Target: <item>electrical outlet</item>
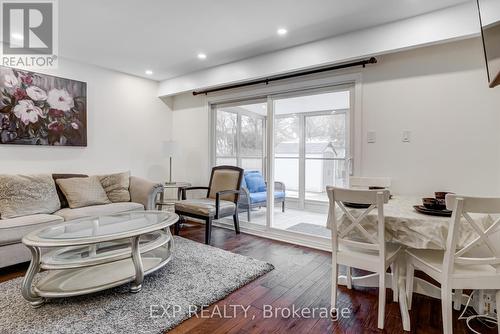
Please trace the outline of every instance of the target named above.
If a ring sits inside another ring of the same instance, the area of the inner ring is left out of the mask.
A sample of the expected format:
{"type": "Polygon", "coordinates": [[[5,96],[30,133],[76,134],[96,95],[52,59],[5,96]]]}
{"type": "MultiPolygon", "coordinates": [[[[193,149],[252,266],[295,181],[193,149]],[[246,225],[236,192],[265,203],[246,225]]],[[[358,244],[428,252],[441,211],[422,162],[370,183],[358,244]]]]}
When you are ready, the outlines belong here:
{"type": "Polygon", "coordinates": [[[470,305],[475,311],[478,314],[486,314],[493,315],[496,310],[496,290],[476,290],[471,300],[470,305]]]}
{"type": "Polygon", "coordinates": [[[495,306],[495,299],[493,293],[489,293],[485,292],[484,299],[484,310],[486,314],[491,314],[494,312],[495,306]]]}

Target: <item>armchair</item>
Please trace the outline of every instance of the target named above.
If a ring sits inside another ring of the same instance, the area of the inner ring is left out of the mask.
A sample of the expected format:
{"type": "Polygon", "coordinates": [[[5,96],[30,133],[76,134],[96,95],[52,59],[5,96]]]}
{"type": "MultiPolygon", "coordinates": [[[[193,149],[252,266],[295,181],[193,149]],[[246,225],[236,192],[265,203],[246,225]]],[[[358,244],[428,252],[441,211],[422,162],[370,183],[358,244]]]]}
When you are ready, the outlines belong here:
{"type": "Polygon", "coordinates": [[[181,218],[174,228],[175,234],[179,233],[181,220],[185,217],[189,217],[204,220],[206,224],[205,231],[205,243],[210,244],[213,219],[219,219],[229,216],[233,217],[235,231],[238,235],[240,232],[237,206],[243,174],[243,169],[232,166],[217,166],[212,169],[209,185],[208,187],[187,187],[181,189],[182,200],[175,204],[175,211],[181,218]],[[206,198],[196,199],[187,199],[187,191],[191,190],[207,190],[206,198]]]}
{"type": "MultiPolygon", "coordinates": [[[[250,212],[252,208],[267,206],[267,182],[265,182],[262,174],[258,171],[245,171],[241,186],[240,197],[238,203],[238,211],[247,211],[247,220],[250,222],[251,217],[250,212]]],[[[285,202],[286,188],[283,182],[276,181],[274,184],[275,191],[274,195],[275,203],[281,203],[283,213],[285,210],[285,202]]]]}

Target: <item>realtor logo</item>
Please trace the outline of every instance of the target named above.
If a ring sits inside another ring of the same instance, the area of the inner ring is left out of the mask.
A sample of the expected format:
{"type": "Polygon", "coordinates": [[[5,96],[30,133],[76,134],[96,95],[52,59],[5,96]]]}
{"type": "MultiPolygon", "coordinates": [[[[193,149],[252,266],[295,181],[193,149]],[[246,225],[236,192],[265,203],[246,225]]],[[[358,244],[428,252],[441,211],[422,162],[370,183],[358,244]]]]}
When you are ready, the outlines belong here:
{"type": "Polygon", "coordinates": [[[2,60],[1,64],[5,66],[26,68],[55,67],[57,58],[57,3],[55,0],[35,1],[13,1],[3,0],[1,2],[2,34],[2,60]]]}

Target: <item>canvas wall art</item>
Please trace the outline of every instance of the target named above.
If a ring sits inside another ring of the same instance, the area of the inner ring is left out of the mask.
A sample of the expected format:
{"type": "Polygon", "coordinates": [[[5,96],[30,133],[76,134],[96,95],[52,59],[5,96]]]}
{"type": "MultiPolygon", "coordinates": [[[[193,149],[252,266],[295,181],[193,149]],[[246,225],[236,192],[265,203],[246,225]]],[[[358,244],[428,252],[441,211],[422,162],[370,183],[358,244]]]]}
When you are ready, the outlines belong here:
{"type": "Polygon", "coordinates": [[[0,144],[42,145],[59,146],[87,146],[87,84],[83,82],[37,73],[0,66],[0,91],[1,95],[0,104],[0,144]]]}

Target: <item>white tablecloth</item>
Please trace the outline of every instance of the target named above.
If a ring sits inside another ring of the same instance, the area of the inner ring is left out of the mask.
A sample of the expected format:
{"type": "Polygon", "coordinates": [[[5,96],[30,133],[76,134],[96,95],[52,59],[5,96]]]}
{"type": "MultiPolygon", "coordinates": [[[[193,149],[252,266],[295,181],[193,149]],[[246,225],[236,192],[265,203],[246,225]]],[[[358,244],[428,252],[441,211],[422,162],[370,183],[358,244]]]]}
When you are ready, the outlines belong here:
{"type": "MultiPolygon", "coordinates": [[[[389,242],[396,242],[412,248],[425,249],[445,249],[448,230],[451,218],[447,217],[440,217],[427,215],[416,212],[413,206],[421,203],[421,198],[395,195],[384,207],[385,223],[385,239],[389,242]]],[[[466,222],[464,218],[461,229],[460,238],[458,246],[460,248],[478,236],[466,222]]],[[[375,208],[367,217],[362,224],[369,233],[376,234],[376,227],[377,211],[375,208]]],[[[471,217],[482,224],[486,228],[491,225],[496,217],[491,218],[489,215],[473,215],[472,213],[471,217]]],[[[351,222],[339,208],[337,209],[341,230],[347,227],[351,222]]],[[[354,239],[359,239],[360,232],[355,228],[347,237],[354,239]]],[[[365,209],[349,209],[349,210],[355,217],[362,213],[365,209]]],[[[327,224],[329,229],[331,226],[330,219],[327,224]]]]}

